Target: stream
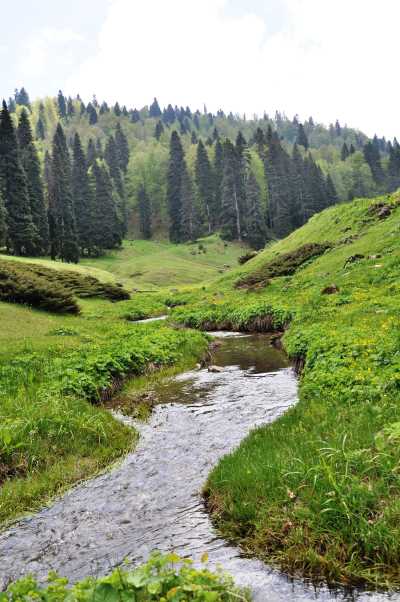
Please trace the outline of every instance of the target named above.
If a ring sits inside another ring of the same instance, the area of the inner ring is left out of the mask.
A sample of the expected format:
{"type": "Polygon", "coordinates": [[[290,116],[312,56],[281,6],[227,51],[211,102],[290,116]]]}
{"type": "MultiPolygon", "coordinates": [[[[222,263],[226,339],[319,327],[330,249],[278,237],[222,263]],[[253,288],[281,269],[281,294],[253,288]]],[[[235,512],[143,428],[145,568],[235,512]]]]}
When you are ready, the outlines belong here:
{"type": "MultiPolygon", "coordinates": [[[[308,600],[400,601],[400,595],[335,592],[323,588],[317,589],[298,580],[292,581],[276,570],[257,560],[242,557],[239,549],[228,544],[220,538],[212,526],[204,509],[200,493],[210,471],[222,456],[233,450],[253,427],[273,421],[297,401],[297,380],[283,353],[274,348],[266,335],[244,335],[232,333],[214,333],[221,343],[214,353],[213,363],[224,368],[221,372],[210,372],[206,369],[191,371],[170,379],[158,386],[155,392],[159,402],[147,423],[134,423],[141,434],[137,448],[109,472],[76,487],[34,516],[24,519],[0,535],[0,591],[11,580],[33,572],[42,580],[51,569],[75,582],[89,575],[101,576],[127,559],[135,565],[147,559],[152,550],[174,551],[198,560],[204,552],[208,552],[210,569],[219,564],[233,575],[238,584],[251,586],[255,602],[280,602],[308,600]]],[[[131,419],[118,416],[129,423],[133,423],[131,419]]]]}

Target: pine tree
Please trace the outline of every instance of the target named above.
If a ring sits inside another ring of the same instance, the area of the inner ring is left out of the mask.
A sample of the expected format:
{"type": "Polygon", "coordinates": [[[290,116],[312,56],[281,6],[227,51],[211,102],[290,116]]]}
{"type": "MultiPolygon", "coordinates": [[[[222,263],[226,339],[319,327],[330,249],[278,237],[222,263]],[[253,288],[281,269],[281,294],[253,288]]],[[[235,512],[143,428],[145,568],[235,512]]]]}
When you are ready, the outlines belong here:
{"type": "Polygon", "coordinates": [[[86,158],[82,147],[80,138],[77,132],[74,138],[73,153],[72,176],[72,189],[77,236],[81,255],[91,255],[94,244],[93,240],[92,207],[93,201],[87,168],[86,158]]]}
{"type": "Polygon", "coordinates": [[[119,167],[124,174],[126,174],[129,161],[130,154],[128,142],[127,138],[121,127],[120,123],[117,123],[115,137],[115,141],[117,152],[118,159],[118,163],[119,167]]]}
{"type": "Polygon", "coordinates": [[[299,123],[297,135],[296,142],[299,146],[303,146],[306,151],[309,147],[309,144],[307,136],[305,132],[303,124],[299,123]]]}
{"type": "Polygon", "coordinates": [[[247,210],[245,225],[246,231],[246,239],[250,246],[257,250],[264,247],[267,239],[267,230],[261,204],[261,191],[257,181],[253,173],[250,172],[246,182],[246,188],[247,210]]]}
{"type": "Polygon", "coordinates": [[[158,142],[160,139],[160,138],[164,131],[164,127],[161,121],[162,120],[159,120],[156,125],[154,135],[158,142]]]}
{"type": "Polygon", "coordinates": [[[60,257],[62,261],[76,263],[79,261],[79,250],[74,213],[71,180],[71,167],[69,154],[63,129],[59,122],[53,139],[51,171],[52,189],[51,193],[52,205],[49,209],[51,213],[51,226],[50,231],[53,236],[59,236],[59,241],[51,240],[52,250],[56,249],[56,256],[60,257]]]}
{"type": "Polygon", "coordinates": [[[150,106],[149,112],[149,116],[153,118],[157,118],[161,117],[162,113],[157,100],[158,99],[154,98],[153,102],[150,106]]]}
{"type": "Polygon", "coordinates": [[[59,116],[64,119],[67,115],[67,107],[66,100],[61,90],[58,93],[57,102],[58,106],[58,110],[59,116]]]}
{"type": "Polygon", "coordinates": [[[171,135],[168,171],[167,178],[167,201],[170,223],[169,235],[171,242],[178,243],[182,241],[182,226],[181,222],[182,214],[182,176],[184,169],[184,154],[180,138],[177,132],[173,131],[171,135]]]}
{"type": "Polygon", "coordinates": [[[205,222],[206,230],[210,235],[213,230],[215,223],[215,203],[213,185],[213,174],[207,152],[202,141],[200,140],[197,147],[197,152],[195,168],[195,174],[196,182],[200,203],[205,215],[205,222]]]}
{"type": "Polygon", "coordinates": [[[148,196],[144,185],[143,184],[139,187],[138,196],[138,207],[139,211],[140,231],[145,240],[151,239],[152,235],[152,222],[151,207],[150,200],[148,196]]]}
{"type": "Polygon", "coordinates": [[[33,223],[30,206],[26,176],[21,162],[15,130],[5,101],[3,101],[2,110],[0,114],[0,190],[7,212],[7,250],[16,255],[27,255],[34,254],[37,248],[38,233],[33,223]]]}
{"type": "Polygon", "coordinates": [[[347,145],[346,142],[344,142],[341,151],[341,161],[344,161],[349,157],[350,153],[347,145]]]}
{"type": "Polygon", "coordinates": [[[32,132],[27,111],[24,109],[21,113],[17,133],[22,166],[26,174],[29,200],[32,220],[38,234],[35,255],[45,255],[49,247],[49,231],[43,184],[41,176],[41,170],[39,158],[34,144],[32,132]]]}

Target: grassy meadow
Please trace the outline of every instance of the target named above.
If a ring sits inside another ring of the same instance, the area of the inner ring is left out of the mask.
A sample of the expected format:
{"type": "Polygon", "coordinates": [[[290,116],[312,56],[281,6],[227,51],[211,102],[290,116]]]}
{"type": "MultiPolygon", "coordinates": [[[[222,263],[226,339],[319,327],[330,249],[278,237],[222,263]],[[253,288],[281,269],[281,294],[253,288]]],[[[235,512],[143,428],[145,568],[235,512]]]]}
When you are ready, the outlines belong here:
{"type": "Polygon", "coordinates": [[[400,195],[363,200],[333,207],[314,217],[302,228],[283,240],[270,245],[256,257],[198,294],[197,302],[173,309],[172,320],[198,328],[221,327],[248,330],[286,330],[283,340],[286,351],[298,367],[302,367],[299,404],[274,423],[255,430],[236,451],[224,458],[212,472],[205,488],[207,504],[215,522],[224,535],[240,543],[248,551],[278,565],[290,573],[342,584],[366,584],[370,587],[399,587],[400,537],[400,287],[400,195]],[[299,264],[297,259],[306,243],[330,243],[324,252],[299,264]],[[297,263],[295,270],[284,275],[270,276],[276,267],[297,263]]]}

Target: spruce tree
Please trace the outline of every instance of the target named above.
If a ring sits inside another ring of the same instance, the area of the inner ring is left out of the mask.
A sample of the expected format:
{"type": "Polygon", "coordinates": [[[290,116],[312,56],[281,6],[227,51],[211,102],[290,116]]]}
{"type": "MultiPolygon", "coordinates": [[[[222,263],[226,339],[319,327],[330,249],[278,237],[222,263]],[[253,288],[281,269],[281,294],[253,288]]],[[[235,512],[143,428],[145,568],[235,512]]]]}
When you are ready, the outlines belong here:
{"type": "Polygon", "coordinates": [[[108,169],[105,163],[100,161],[95,161],[91,169],[94,181],[95,197],[93,212],[93,241],[98,250],[104,249],[111,249],[119,247],[122,241],[120,223],[112,180],[108,169]]]}
{"type": "Polygon", "coordinates": [[[52,234],[60,236],[59,241],[52,241],[52,247],[57,249],[57,254],[62,261],[76,263],[79,261],[79,248],[76,229],[71,182],[72,178],[70,159],[63,129],[59,122],[53,139],[51,173],[53,190],[52,193],[51,222],[56,224],[52,234]]]}
{"type": "Polygon", "coordinates": [[[87,166],[88,168],[92,166],[96,160],[97,156],[97,151],[96,146],[94,141],[91,137],[88,142],[86,157],[87,166]]]}
{"type": "Polygon", "coordinates": [[[164,131],[164,127],[161,121],[162,120],[159,120],[156,125],[154,135],[158,142],[160,139],[160,138],[164,131]]]}
{"type": "Polygon", "coordinates": [[[149,112],[149,116],[153,118],[157,118],[161,117],[162,113],[157,100],[158,99],[154,98],[153,102],[150,106],[149,112]]]}
{"type": "Polygon", "coordinates": [[[344,142],[341,151],[341,161],[344,161],[349,157],[350,153],[347,145],[346,142],[344,142]]]}
{"type": "Polygon", "coordinates": [[[70,119],[75,113],[75,109],[72,98],[70,97],[69,96],[67,103],[67,114],[70,119]]]}
{"type": "Polygon", "coordinates": [[[93,202],[88,173],[86,159],[78,132],[74,138],[73,153],[72,176],[72,189],[77,236],[81,255],[90,255],[94,245],[93,241],[92,206],[93,202]]]}
{"type": "Polygon", "coordinates": [[[390,145],[389,150],[388,175],[388,191],[393,192],[400,188],[400,146],[395,138],[393,145],[390,145]]]}
{"type": "Polygon", "coordinates": [[[220,224],[221,215],[222,197],[222,185],[224,166],[224,156],[223,145],[219,139],[215,142],[214,163],[213,167],[214,183],[214,223],[217,228],[220,224]]]}
{"type": "Polygon", "coordinates": [[[57,102],[58,106],[58,110],[59,116],[64,119],[67,115],[67,107],[66,100],[61,90],[58,93],[57,102]]]}
{"type": "Polygon", "coordinates": [[[305,132],[303,124],[299,123],[297,135],[296,142],[299,146],[303,146],[306,151],[309,147],[309,144],[307,136],[305,132]]]}
{"type": "Polygon", "coordinates": [[[45,255],[49,247],[49,232],[43,185],[39,158],[34,143],[29,119],[27,111],[24,109],[21,113],[17,133],[22,166],[26,175],[30,207],[33,223],[38,234],[35,255],[45,255]]]}
{"type": "Polygon", "coordinates": [[[104,156],[109,169],[109,172],[117,194],[118,196],[117,201],[118,213],[120,224],[120,234],[122,239],[126,235],[127,229],[127,220],[126,197],[124,182],[120,167],[120,161],[116,143],[114,137],[110,136],[107,141],[104,156]]]}
{"type": "Polygon", "coordinates": [[[29,109],[31,108],[30,100],[29,95],[25,88],[23,86],[19,91],[15,89],[15,100],[16,104],[23,106],[24,106],[29,109]]]}
{"type": "Polygon", "coordinates": [[[140,232],[145,240],[151,239],[152,235],[152,222],[151,207],[150,200],[147,194],[144,184],[139,187],[138,196],[139,222],[140,222],[140,232]]]}
{"type": "Polygon", "coordinates": [[[201,227],[199,215],[195,201],[192,179],[187,168],[186,163],[184,163],[182,175],[182,198],[181,221],[181,225],[182,241],[194,241],[200,233],[200,227],[201,227]]]}
{"type": "Polygon", "coordinates": [[[119,167],[124,174],[126,174],[129,162],[130,154],[128,142],[127,138],[121,127],[120,123],[117,123],[115,137],[115,141],[118,159],[119,167]]]}
{"type": "Polygon", "coordinates": [[[221,223],[221,235],[224,240],[234,240],[238,238],[238,226],[240,218],[238,212],[238,208],[236,184],[236,162],[235,149],[231,142],[227,139],[224,144],[224,161],[222,185],[221,212],[220,225],[221,223]]]}
{"type": "Polygon", "coordinates": [[[184,154],[180,138],[177,132],[174,130],[171,135],[170,142],[169,161],[167,179],[167,203],[170,222],[169,235],[171,242],[176,243],[181,242],[182,238],[181,217],[182,219],[182,176],[184,169],[184,154]]]}
{"type": "Polygon", "coordinates": [[[363,150],[365,160],[368,164],[371,170],[372,175],[374,180],[378,185],[382,185],[385,179],[384,172],[382,167],[380,154],[378,146],[375,142],[368,141],[363,150]]]}
{"type": "Polygon", "coordinates": [[[6,245],[7,237],[7,214],[2,196],[0,191],[0,248],[4,247],[6,245]]]}
{"type": "Polygon", "coordinates": [[[41,116],[39,116],[36,126],[36,137],[40,140],[45,140],[46,135],[44,122],[41,116]]]}
{"type": "Polygon", "coordinates": [[[197,145],[198,141],[198,139],[197,135],[195,131],[192,131],[191,136],[191,144],[193,145],[197,145]]]}
{"type": "Polygon", "coordinates": [[[95,125],[98,121],[98,117],[97,112],[95,108],[91,102],[89,102],[86,109],[89,119],[89,124],[91,125],[95,125]]]}
{"type": "Polygon", "coordinates": [[[245,223],[246,235],[246,239],[250,246],[257,250],[258,250],[264,247],[267,239],[267,230],[261,204],[261,191],[257,181],[253,173],[250,171],[246,184],[247,213],[245,223]]]}
{"type": "Polygon", "coordinates": [[[16,133],[5,101],[3,101],[2,110],[0,114],[0,190],[7,212],[7,248],[9,252],[18,255],[26,255],[35,254],[38,242],[38,233],[33,223],[30,206],[26,175],[21,162],[16,133]]]}
{"type": "Polygon", "coordinates": [[[338,201],[338,197],[336,189],[334,183],[330,174],[328,174],[326,180],[326,193],[327,197],[328,205],[333,205],[337,203],[338,201]]]}
{"type": "Polygon", "coordinates": [[[113,111],[116,116],[119,117],[121,116],[121,110],[120,106],[118,102],[116,102],[116,104],[114,106],[113,111]]]}
{"type": "Polygon", "coordinates": [[[136,123],[140,121],[140,114],[138,110],[134,108],[131,114],[131,121],[132,123],[136,123]]]}
{"type": "Polygon", "coordinates": [[[200,140],[197,147],[197,152],[195,168],[195,174],[196,182],[200,203],[205,216],[205,222],[206,230],[210,235],[213,230],[216,220],[213,180],[213,175],[212,170],[206,149],[202,141],[200,140]]]}

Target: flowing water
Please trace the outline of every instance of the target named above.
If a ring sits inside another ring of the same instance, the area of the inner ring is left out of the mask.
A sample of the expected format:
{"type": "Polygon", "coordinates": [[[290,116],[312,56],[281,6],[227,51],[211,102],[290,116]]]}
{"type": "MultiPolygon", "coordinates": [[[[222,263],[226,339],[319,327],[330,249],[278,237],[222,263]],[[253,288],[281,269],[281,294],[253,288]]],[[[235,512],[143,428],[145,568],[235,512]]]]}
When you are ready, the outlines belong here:
{"type": "MultiPolygon", "coordinates": [[[[283,354],[272,346],[269,338],[262,335],[228,335],[216,332],[221,341],[212,361],[224,370],[214,373],[204,369],[185,373],[159,386],[156,394],[160,401],[147,424],[136,424],[141,436],[138,446],[121,464],[110,472],[76,487],[48,508],[30,518],[23,520],[0,536],[0,581],[4,584],[31,571],[43,579],[53,569],[75,582],[87,575],[103,575],[128,558],[134,565],[145,560],[152,550],[175,550],[180,554],[198,559],[207,551],[211,568],[219,563],[234,576],[237,583],[251,586],[256,602],[276,602],[319,599],[325,601],[349,599],[349,595],[341,591],[331,592],[323,588],[318,590],[299,581],[292,582],[279,572],[256,560],[242,557],[238,549],[225,543],[214,530],[204,509],[200,493],[209,472],[221,457],[235,448],[252,428],[273,421],[297,400],[297,381],[283,354]]],[[[389,599],[383,594],[355,593],[350,599],[378,601],[389,599]]],[[[398,601],[400,596],[395,595],[390,599],[398,601]]]]}

